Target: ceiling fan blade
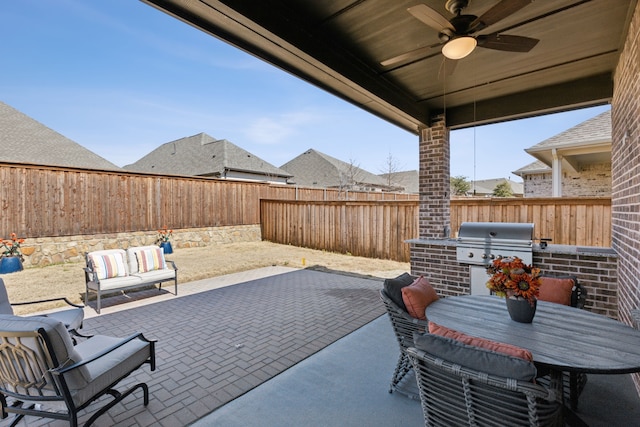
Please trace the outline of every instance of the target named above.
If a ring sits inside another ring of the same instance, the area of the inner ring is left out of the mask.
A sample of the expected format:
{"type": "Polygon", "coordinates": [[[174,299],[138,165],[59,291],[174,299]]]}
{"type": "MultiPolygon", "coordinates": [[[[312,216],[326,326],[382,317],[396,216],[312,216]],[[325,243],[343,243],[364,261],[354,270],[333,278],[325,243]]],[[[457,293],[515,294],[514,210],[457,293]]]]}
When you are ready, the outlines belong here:
{"type": "Polygon", "coordinates": [[[533,0],[502,0],[490,9],[473,21],[469,27],[471,32],[476,32],[496,23],[521,9],[531,3],[533,0]]]}
{"type": "Polygon", "coordinates": [[[508,35],[495,33],[488,35],[481,35],[476,38],[478,46],[489,49],[513,52],[528,52],[536,46],[539,40],[521,36],[508,35]]]}
{"type": "Polygon", "coordinates": [[[389,67],[404,63],[412,62],[412,61],[424,58],[429,56],[430,52],[433,48],[441,45],[443,43],[438,43],[436,44],[422,47],[385,60],[379,63],[384,67],[389,67]]]}
{"type": "Polygon", "coordinates": [[[433,9],[429,7],[424,4],[418,4],[407,9],[410,14],[427,25],[439,32],[445,29],[449,29],[455,32],[455,29],[451,23],[442,15],[433,9]]]}

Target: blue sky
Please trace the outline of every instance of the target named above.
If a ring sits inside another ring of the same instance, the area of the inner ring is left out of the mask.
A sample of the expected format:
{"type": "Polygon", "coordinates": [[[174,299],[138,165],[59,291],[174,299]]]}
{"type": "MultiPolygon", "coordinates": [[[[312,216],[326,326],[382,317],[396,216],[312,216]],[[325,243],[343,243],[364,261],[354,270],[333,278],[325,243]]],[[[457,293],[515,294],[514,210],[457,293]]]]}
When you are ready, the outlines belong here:
{"type": "MultiPolygon", "coordinates": [[[[384,172],[387,157],[391,154],[401,170],[418,169],[418,141],[416,136],[370,114],[143,3],[135,0],[22,0],[3,2],[0,12],[0,100],[120,166],[132,163],[163,143],[202,132],[221,139],[226,139],[277,166],[312,148],[376,173],[384,172]]],[[[534,161],[523,150],[610,108],[603,106],[588,109],[455,131],[451,135],[451,175],[478,179],[505,177],[520,180],[510,172],[534,161]]]]}

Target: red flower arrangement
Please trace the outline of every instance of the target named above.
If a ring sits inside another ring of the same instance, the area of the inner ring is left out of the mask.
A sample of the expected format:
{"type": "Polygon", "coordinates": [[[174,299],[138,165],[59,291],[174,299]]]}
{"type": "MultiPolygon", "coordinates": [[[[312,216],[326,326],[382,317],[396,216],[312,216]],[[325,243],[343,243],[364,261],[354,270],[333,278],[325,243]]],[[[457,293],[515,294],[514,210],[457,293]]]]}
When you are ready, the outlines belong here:
{"type": "Polygon", "coordinates": [[[17,238],[16,233],[10,233],[10,239],[0,239],[0,244],[3,249],[2,256],[9,257],[13,256],[22,258],[22,254],[20,250],[20,245],[26,240],[22,238],[17,238]]]}
{"type": "Polygon", "coordinates": [[[486,286],[497,295],[503,297],[513,297],[525,299],[533,305],[539,294],[540,283],[540,269],[527,265],[518,257],[513,258],[502,258],[494,260],[492,264],[487,268],[487,272],[492,275],[486,286]]]}
{"type": "Polygon", "coordinates": [[[156,242],[158,243],[169,242],[171,235],[172,237],[173,230],[169,229],[165,226],[160,230],[158,230],[158,236],[156,242]]]}

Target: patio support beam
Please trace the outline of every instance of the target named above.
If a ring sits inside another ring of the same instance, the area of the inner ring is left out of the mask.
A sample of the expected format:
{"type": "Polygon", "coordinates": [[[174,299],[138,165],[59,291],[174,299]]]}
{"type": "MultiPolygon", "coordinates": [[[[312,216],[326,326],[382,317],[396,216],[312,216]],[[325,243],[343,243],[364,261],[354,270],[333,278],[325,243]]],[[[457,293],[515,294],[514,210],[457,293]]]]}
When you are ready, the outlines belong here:
{"type": "Polygon", "coordinates": [[[447,107],[446,116],[447,125],[452,129],[532,116],[590,106],[601,105],[611,102],[613,91],[613,79],[611,73],[603,73],[594,76],[528,90],[520,92],[479,101],[474,103],[447,107]]]}

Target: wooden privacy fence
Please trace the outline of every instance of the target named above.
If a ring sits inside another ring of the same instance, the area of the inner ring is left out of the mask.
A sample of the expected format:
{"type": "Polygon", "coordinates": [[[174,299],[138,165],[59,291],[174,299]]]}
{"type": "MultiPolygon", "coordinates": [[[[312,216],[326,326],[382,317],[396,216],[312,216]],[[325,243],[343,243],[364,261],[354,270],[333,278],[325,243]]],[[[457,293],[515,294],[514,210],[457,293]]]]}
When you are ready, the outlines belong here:
{"type": "Polygon", "coordinates": [[[352,199],[376,200],[389,199],[418,199],[416,194],[341,191],[330,189],[318,189],[261,183],[231,181],[208,178],[90,170],[4,163],[0,163],[0,238],[7,238],[12,231],[25,238],[66,236],[155,230],[165,225],[173,229],[260,224],[260,199],[329,200],[352,199]]]}
{"type": "Polygon", "coordinates": [[[270,200],[262,200],[260,204],[262,238],[273,242],[368,257],[405,261],[409,261],[409,246],[404,240],[418,235],[418,213],[419,205],[417,201],[376,202],[345,201],[325,202],[270,200]]]}
{"type": "Polygon", "coordinates": [[[466,221],[473,222],[526,222],[535,224],[534,232],[536,238],[550,238],[553,244],[605,247],[611,247],[611,198],[565,198],[463,198],[451,200],[451,229],[453,233],[457,232],[461,223],[466,221]]]}
{"type": "MultiPolygon", "coordinates": [[[[408,245],[402,242],[419,236],[417,194],[367,192],[350,192],[259,183],[230,181],[207,178],[89,170],[0,163],[0,238],[8,238],[11,231],[28,238],[85,235],[155,230],[165,225],[174,229],[261,224],[264,238],[272,241],[374,257],[408,261],[408,245]],[[315,201],[306,205],[297,201],[315,201]]],[[[454,234],[462,221],[534,222],[536,238],[551,238],[554,244],[611,247],[611,199],[604,198],[461,198],[451,200],[451,229],[454,234]]]]}
{"type": "MultiPolygon", "coordinates": [[[[419,201],[391,202],[315,202],[276,200],[262,200],[260,205],[262,238],[273,242],[374,258],[390,259],[405,262],[409,261],[409,247],[405,240],[419,238],[418,220],[419,212],[419,201]]],[[[551,238],[553,244],[611,247],[611,202],[609,198],[490,198],[484,199],[466,198],[451,200],[451,230],[454,238],[462,222],[531,222],[535,224],[535,237],[551,238]]]]}

